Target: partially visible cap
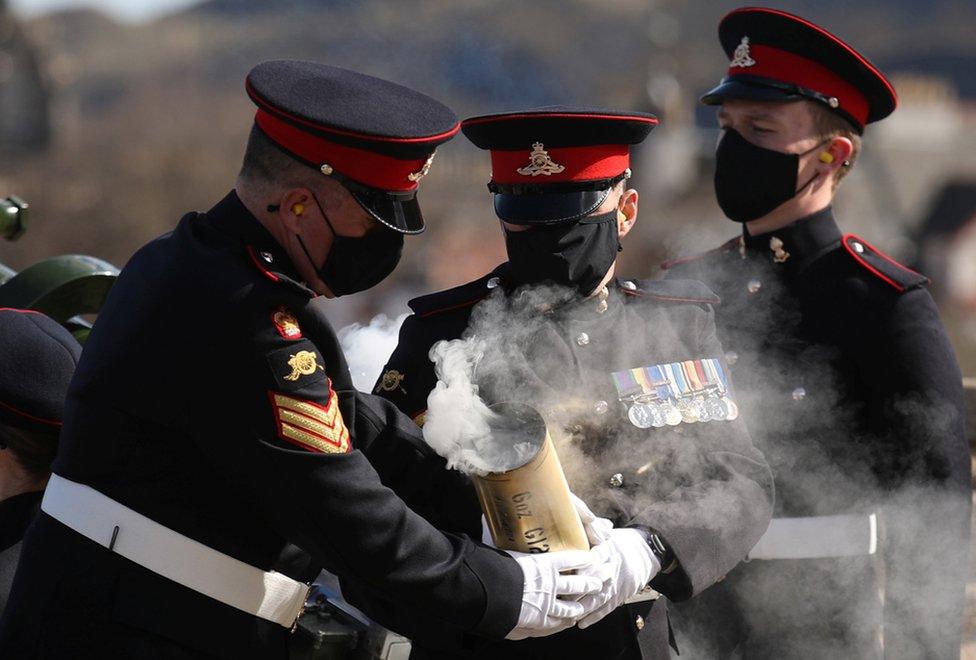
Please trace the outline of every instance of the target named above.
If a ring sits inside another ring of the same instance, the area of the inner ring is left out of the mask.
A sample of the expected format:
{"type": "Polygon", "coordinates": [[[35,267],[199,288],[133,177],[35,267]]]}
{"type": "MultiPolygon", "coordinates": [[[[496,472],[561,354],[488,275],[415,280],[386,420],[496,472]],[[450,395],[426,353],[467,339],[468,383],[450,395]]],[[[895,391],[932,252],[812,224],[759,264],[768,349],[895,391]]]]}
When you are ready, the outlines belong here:
{"type": "Polygon", "coordinates": [[[614,184],[630,175],[630,146],[642,142],[658,122],[654,114],[606,109],[549,106],[530,110],[473,117],[462,121],[462,131],[477,147],[491,151],[492,175],[489,188],[494,194],[495,213],[500,219],[516,224],[550,224],[578,219],[590,214],[600,206],[614,184]]]}
{"type": "Polygon", "coordinates": [[[764,8],[741,8],[730,12],[719,24],[719,35],[722,46],[730,60],[728,72],[719,85],[705,94],[701,100],[707,105],[719,105],[726,99],[749,99],[765,101],[815,100],[849,121],[858,132],[863,132],[865,125],[888,116],[897,107],[897,96],[891,84],[871,62],[844,41],[822,28],[802,18],[779,10],[764,8]]]}
{"type": "Polygon", "coordinates": [[[64,403],[70,381],[81,354],[81,346],[64,327],[45,315],[35,311],[3,308],[0,312],[0,375],[0,424],[23,429],[59,429],[63,420],[64,403]]]}
{"type": "Polygon", "coordinates": [[[307,61],[279,60],[258,64],[246,77],[246,91],[257,106],[256,124],[274,143],[291,156],[328,176],[340,181],[372,216],[388,227],[402,233],[420,233],[424,228],[423,216],[416,198],[420,181],[429,173],[437,146],[451,139],[459,130],[458,118],[447,106],[421,93],[391,82],[345,69],[307,61]]]}

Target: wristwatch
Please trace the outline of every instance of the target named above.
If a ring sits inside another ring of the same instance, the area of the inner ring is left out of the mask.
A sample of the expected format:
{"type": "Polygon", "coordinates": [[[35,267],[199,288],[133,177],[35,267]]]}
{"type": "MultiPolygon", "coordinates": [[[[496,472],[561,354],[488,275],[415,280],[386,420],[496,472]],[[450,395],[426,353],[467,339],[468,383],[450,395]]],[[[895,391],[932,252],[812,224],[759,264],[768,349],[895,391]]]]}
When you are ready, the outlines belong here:
{"type": "Polygon", "coordinates": [[[678,562],[672,550],[657,532],[651,528],[643,526],[636,527],[642,532],[648,545],[660,564],[661,568],[660,573],[666,575],[671,573],[678,567],[678,562]]]}

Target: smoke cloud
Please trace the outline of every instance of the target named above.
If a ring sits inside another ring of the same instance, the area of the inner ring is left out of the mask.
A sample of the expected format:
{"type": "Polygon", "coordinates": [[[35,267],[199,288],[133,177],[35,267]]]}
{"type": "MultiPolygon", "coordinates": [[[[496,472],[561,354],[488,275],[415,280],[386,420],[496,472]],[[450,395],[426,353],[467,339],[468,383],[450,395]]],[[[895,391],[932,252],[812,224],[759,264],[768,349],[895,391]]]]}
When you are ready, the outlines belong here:
{"type": "Polygon", "coordinates": [[[366,325],[355,323],[340,329],[337,334],[344,354],[347,360],[354,386],[360,391],[370,392],[379,377],[388,357],[392,354],[397,345],[399,329],[407,315],[403,314],[395,319],[390,319],[384,314],[379,314],[366,325]]]}

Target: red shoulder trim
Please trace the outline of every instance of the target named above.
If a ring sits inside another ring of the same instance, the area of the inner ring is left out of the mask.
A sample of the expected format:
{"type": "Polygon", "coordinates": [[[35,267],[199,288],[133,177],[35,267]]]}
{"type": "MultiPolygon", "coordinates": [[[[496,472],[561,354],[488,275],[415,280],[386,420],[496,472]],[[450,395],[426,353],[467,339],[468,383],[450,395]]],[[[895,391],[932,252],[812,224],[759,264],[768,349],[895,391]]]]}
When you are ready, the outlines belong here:
{"type": "Polygon", "coordinates": [[[736,236],[719,246],[707,251],[693,255],[678,258],[662,262],[659,267],[663,270],[668,270],[675,266],[699,260],[711,255],[726,252],[739,244],[741,240],[741,236],[736,236]]]}
{"type": "Polygon", "coordinates": [[[425,318],[442,313],[475,305],[482,300],[488,297],[489,292],[474,299],[453,305],[428,311],[417,315],[420,318],[425,318]]]}
{"type": "Polygon", "coordinates": [[[280,281],[280,278],[268,269],[259,258],[254,249],[253,246],[247,246],[247,252],[252,262],[265,277],[274,282],[280,281]]]}
{"type": "Polygon", "coordinates": [[[879,250],[857,235],[849,233],[843,235],[841,243],[846,251],[853,257],[855,261],[874,275],[900,292],[906,291],[909,284],[916,284],[930,281],[927,277],[901,264],[888,255],[879,250]],[[878,264],[872,265],[867,259],[872,256],[880,258],[878,264]],[[895,279],[898,274],[905,275],[904,281],[899,281],[895,279]],[[862,249],[858,251],[855,245],[860,245],[862,249]],[[882,272],[886,265],[888,273],[882,272]]]}

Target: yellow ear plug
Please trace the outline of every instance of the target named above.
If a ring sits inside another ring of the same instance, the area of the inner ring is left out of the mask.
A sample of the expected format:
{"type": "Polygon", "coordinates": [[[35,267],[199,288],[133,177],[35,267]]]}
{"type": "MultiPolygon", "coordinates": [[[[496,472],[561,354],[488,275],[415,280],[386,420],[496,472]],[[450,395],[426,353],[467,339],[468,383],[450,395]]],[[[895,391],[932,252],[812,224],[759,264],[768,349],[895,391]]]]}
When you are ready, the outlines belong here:
{"type": "Polygon", "coordinates": [[[833,163],[835,159],[831,153],[827,152],[822,152],[819,156],[819,160],[824,163],[829,164],[833,163]]]}
{"type": "Polygon", "coordinates": [[[292,212],[297,216],[303,215],[305,209],[304,205],[300,203],[295,203],[292,208],[292,212]]]}

